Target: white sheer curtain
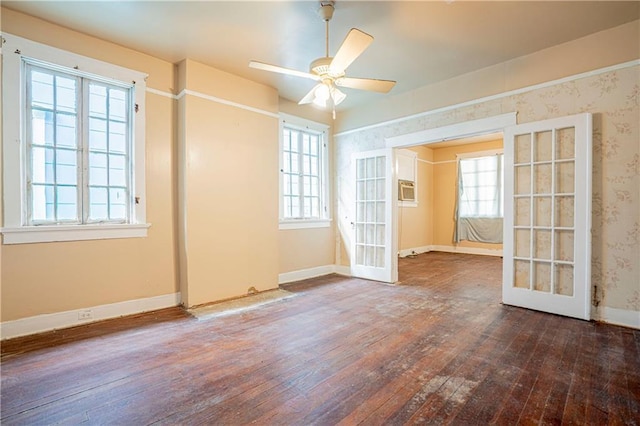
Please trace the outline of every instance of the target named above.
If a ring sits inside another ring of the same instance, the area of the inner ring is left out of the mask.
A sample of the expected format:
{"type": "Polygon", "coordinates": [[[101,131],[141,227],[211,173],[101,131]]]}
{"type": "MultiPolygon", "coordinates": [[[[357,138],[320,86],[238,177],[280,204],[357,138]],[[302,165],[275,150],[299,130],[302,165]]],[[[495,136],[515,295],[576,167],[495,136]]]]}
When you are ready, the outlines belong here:
{"type": "Polygon", "coordinates": [[[502,198],[503,186],[503,154],[496,154],[470,158],[458,157],[458,179],[454,239],[456,243],[465,240],[489,243],[502,243],[503,219],[503,202],[502,198]]]}

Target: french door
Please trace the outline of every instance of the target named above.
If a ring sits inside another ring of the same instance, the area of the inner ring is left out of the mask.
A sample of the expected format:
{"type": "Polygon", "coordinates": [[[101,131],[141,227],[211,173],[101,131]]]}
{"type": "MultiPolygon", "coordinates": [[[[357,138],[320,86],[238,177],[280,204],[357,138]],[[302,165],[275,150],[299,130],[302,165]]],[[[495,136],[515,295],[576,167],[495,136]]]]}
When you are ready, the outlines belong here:
{"type": "Polygon", "coordinates": [[[351,248],[351,275],[358,277],[391,283],[397,282],[397,243],[394,239],[394,196],[397,190],[393,184],[394,180],[393,172],[394,152],[392,148],[380,150],[356,153],[352,157],[352,164],[354,169],[352,175],[355,179],[355,217],[352,223],[353,233],[351,248]]]}
{"type": "Polygon", "coordinates": [[[513,126],[504,130],[504,165],[505,175],[504,198],[504,224],[503,303],[586,320],[590,319],[591,297],[591,187],[592,119],[590,113],[513,126]]]}

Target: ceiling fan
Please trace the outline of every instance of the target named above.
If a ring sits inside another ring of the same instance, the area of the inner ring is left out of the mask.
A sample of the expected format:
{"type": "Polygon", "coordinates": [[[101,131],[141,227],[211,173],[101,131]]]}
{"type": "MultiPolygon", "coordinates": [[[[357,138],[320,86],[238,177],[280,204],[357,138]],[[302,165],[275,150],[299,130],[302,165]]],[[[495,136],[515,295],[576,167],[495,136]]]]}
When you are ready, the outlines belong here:
{"type": "Polygon", "coordinates": [[[325,23],[326,29],[326,43],[325,56],[314,60],[310,65],[310,72],[305,72],[251,60],[249,66],[253,68],[295,76],[314,80],[319,82],[298,103],[302,105],[312,103],[321,107],[326,107],[328,102],[332,107],[335,119],[335,106],[342,102],[347,96],[337,88],[341,87],[386,93],[392,89],[396,82],[388,80],[346,77],[346,68],[374,41],[372,36],[354,28],[350,30],[334,57],[329,57],[329,22],[333,15],[334,10],[333,1],[321,3],[319,14],[325,23]]]}

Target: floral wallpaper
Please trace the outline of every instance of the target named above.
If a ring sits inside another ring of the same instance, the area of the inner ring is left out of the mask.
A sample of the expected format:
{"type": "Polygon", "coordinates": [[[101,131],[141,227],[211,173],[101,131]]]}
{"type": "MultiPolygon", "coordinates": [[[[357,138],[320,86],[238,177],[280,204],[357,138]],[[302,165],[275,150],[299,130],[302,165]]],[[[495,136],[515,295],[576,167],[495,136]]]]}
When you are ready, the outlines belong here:
{"type": "MultiPolygon", "coordinates": [[[[345,247],[349,246],[351,229],[346,222],[352,216],[353,194],[350,159],[353,152],[384,148],[384,138],[481,118],[517,111],[518,124],[586,112],[593,113],[593,133],[592,264],[593,305],[640,312],[640,66],[635,65],[611,71],[459,108],[335,136],[336,155],[338,223],[345,247]]],[[[559,209],[573,209],[571,200],[559,200],[559,209]]],[[[560,271],[560,281],[570,279],[570,271],[560,271]]],[[[572,175],[572,169],[563,172],[572,175]]],[[[568,256],[564,251],[559,256],[568,256]]],[[[548,155],[545,151],[538,155],[548,155]]]]}

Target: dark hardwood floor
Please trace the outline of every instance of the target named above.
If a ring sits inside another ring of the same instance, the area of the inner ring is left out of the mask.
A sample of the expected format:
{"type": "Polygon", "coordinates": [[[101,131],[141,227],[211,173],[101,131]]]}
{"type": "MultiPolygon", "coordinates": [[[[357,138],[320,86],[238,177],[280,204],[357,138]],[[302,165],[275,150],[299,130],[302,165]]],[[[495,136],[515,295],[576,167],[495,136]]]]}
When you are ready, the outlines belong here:
{"type": "Polygon", "coordinates": [[[0,421],[3,425],[64,424],[179,424],[394,425],[418,423],[466,425],[471,424],[640,424],[640,331],[556,316],[500,305],[501,258],[435,253],[400,260],[400,285],[394,286],[331,275],[286,286],[297,296],[237,314],[200,321],[175,308],[2,342],[0,421]]]}

